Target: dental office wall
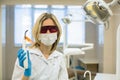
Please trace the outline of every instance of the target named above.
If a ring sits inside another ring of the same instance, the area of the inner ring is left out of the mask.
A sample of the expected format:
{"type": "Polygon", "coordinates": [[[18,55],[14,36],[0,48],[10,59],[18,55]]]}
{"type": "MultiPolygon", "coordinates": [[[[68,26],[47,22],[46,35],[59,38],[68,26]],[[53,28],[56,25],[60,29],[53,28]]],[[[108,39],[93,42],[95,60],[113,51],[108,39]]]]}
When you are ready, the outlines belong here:
{"type": "Polygon", "coordinates": [[[110,28],[103,33],[105,33],[104,38],[104,49],[103,60],[104,58],[103,63],[103,72],[111,73],[115,73],[116,71],[116,43],[117,45],[116,40],[116,34],[118,26],[120,23],[120,5],[116,5],[112,10],[113,10],[113,16],[111,18],[109,24],[110,22],[110,28]]]}
{"type": "MultiPolygon", "coordinates": [[[[101,72],[108,73],[115,73],[116,57],[116,33],[117,27],[119,23],[120,19],[120,16],[118,15],[113,15],[110,20],[110,28],[108,30],[104,30],[104,42],[103,53],[101,50],[101,54],[95,54],[98,52],[95,50],[90,50],[90,52],[88,51],[86,51],[86,53],[90,53],[85,55],[85,58],[99,58],[100,63],[103,64],[100,68],[102,69],[101,72]]],[[[2,40],[1,42],[2,38],[1,33],[0,34],[0,80],[11,80],[11,77],[14,65],[14,62],[17,56],[16,57],[16,53],[18,49],[19,48],[13,47],[10,46],[14,46],[13,41],[13,37],[8,36],[8,34],[10,34],[12,36],[14,33],[6,33],[6,45],[8,46],[2,46],[2,40]],[[3,69],[3,73],[2,71],[3,69]]],[[[73,1],[65,0],[0,0],[0,3],[3,4],[7,5],[12,4],[10,5],[17,4],[26,4],[24,3],[28,4],[28,2],[31,4],[58,4],[73,5],[71,4],[78,5],[82,4],[86,1],[84,0],[71,0],[73,1]]],[[[94,34],[98,32],[96,31],[97,32],[92,32],[92,29],[97,30],[98,30],[97,28],[96,25],[90,24],[92,23],[87,23],[86,25],[88,28],[86,30],[89,35],[85,35],[87,36],[86,41],[93,42],[97,44],[97,42],[92,41],[93,36],[95,36],[94,40],[96,40],[96,38],[98,34],[94,34]],[[89,38],[87,37],[91,36],[91,38],[89,38]],[[94,28],[92,27],[96,27],[96,28],[94,28]],[[87,26],[88,24],[89,26],[87,26]],[[90,28],[88,27],[90,26],[90,28]],[[92,34],[89,34],[90,33],[92,34]]],[[[5,25],[7,26],[6,32],[14,32],[13,28],[10,28],[15,25],[11,24],[15,21],[6,21],[9,22],[5,25]]],[[[2,25],[1,14],[1,7],[0,9],[0,30],[1,30],[0,32],[2,32],[2,28],[1,23],[2,25]]],[[[118,10],[116,9],[118,8],[116,8],[112,10],[116,13],[120,13],[120,6],[118,10]]],[[[12,16],[7,17],[7,16],[5,17],[12,19],[10,20],[14,20],[12,16]]],[[[11,12],[14,11],[10,8],[7,10],[11,12]]],[[[8,15],[10,14],[8,13],[7,13],[8,15]]]]}
{"type": "MultiPolygon", "coordinates": [[[[2,33],[2,22],[1,17],[2,15],[1,14],[2,10],[1,12],[1,7],[0,8],[0,80],[2,80],[2,36],[1,31],[2,33]]],[[[1,3],[0,1],[0,7],[1,5],[1,3]]]]}

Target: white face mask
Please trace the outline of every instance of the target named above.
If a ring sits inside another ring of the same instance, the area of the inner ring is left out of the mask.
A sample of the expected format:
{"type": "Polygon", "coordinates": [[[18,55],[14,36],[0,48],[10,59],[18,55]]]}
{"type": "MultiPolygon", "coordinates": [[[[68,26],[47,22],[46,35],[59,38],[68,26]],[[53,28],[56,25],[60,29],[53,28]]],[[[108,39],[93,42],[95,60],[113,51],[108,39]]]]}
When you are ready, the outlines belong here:
{"type": "Polygon", "coordinates": [[[51,46],[57,39],[57,33],[51,33],[49,34],[39,34],[39,39],[41,42],[42,43],[47,46],[51,46]]]}

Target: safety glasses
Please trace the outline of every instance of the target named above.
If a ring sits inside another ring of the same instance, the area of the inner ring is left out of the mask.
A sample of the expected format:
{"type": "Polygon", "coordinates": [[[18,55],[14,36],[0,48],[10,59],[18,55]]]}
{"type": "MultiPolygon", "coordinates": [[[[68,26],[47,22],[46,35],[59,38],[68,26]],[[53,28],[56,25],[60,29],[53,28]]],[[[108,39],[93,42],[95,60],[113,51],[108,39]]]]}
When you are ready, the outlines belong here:
{"type": "Polygon", "coordinates": [[[53,33],[58,31],[58,27],[56,26],[42,26],[41,29],[40,33],[47,33],[47,31],[48,29],[50,33],[53,33]]]}

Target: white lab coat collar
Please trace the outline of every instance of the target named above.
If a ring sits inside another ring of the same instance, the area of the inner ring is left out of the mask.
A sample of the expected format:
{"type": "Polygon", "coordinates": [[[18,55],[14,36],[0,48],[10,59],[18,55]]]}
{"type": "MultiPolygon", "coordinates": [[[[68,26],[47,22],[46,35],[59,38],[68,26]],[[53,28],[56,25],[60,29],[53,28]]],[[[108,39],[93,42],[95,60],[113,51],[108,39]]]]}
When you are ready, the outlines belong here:
{"type": "MultiPolygon", "coordinates": [[[[31,54],[34,54],[38,56],[42,56],[40,57],[44,56],[40,50],[41,49],[35,48],[30,48],[32,49],[28,49],[31,54]]],[[[61,54],[56,54],[58,53],[59,53],[59,52],[55,50],[54,52],[53,50],[53,54],[52,52],[48,59],[55,58],[56,58],[61,54]]]]}

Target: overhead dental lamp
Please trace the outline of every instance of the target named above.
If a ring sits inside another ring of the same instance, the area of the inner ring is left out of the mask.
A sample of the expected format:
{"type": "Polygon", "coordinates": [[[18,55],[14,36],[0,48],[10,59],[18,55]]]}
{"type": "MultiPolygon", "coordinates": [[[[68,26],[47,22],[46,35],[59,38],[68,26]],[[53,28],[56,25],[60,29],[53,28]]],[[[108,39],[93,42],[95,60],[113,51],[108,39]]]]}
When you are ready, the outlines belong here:
{"type": "Polygon", "coordinates": [[[111,15],[112,17],[112,13],[111,9],[110,9],[108,4],[102,0],[90,0],[86,1],[86,2],[83,6],[84,11],[85,11],[87,16],[92,20],[97,23],[102,23],[108,21],[108,20],[110,17],[111,15]]]}
{"type": "Polygon", "coordinates": [[[67,14],[63,19],[62,17],[62,21],[66,24],[70,24],[72,21],[72,14],[67,14]]]}

